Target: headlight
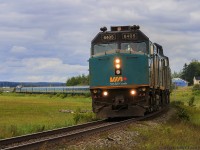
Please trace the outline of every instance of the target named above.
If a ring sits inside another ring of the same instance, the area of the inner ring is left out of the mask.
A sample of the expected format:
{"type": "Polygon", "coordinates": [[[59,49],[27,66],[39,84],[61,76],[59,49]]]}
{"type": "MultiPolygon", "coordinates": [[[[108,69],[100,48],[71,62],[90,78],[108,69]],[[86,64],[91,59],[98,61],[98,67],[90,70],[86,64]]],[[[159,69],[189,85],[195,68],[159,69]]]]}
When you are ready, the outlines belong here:
{"type": "Polygon", "coordinates": [[[121,67],[120,64],[116,64],[115,67],[118,69],[121,67]]]}
{"type": "Polygon", "coordinates": [[[105,90],[103,93],[103,96],[107,96],[108,94],[107,90],[106,92],[105,90]]]}
{"type": "Polygon", "coordinates": [[[116,75],[121,75],[121,69],[116,69],[115,72],[116,75]]]}
{"type": "Polygon", "coordinates": [[[147,90],[146,89],[144,86],[142,89],[143,92],[147,90]]]}
{"type": "Polygon", "coordinates": [[[116,58],[115,61],[115,63],[119,64],[120,63],[120,59],[118,58],[116,58]]]}
{"type": "Polygon", "coordinates": [[[136,95],[136,90],[132,89],[130,92],[131,95],[136,95]]]}
{"type": "Polygon", "coordinates": [[[97,90],[93,90],[93,92],[95,95],[98,91],[97,90]]]}
{"type": "Polygon", "coordinates": [[[116,75],[121,75],[122,74],[121,67],[121,62],[120,58],[115,58],[114,60],[115,74],[116,75]]]}

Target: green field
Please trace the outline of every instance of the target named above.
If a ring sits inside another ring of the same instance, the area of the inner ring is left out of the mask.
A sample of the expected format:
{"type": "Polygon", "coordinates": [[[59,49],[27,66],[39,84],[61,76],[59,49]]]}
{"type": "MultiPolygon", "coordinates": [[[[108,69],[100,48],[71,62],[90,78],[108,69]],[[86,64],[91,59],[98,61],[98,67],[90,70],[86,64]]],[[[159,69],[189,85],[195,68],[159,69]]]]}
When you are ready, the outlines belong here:
{"type": "Polygon", "coordinates": [[[22,94],[6,93],[2,93],[0,96],[0,138],[6,138],[25,134],[30,133],[56,128],[73,125],[77,123],[90,121],[96,118],[91,111],[91,98],[82,96],[64,97],[67,95],[28,95],[22,94]],[[65,110],[69,110],[73,113],[66,113],[65,110]],[[85,113],[78,113],[82,111],[88,111],[85,113]]]}
{"type": "Polygon", "coordinates": [[[138,131],[139,135],[137,139],[138,145],[133,149],[142,149],[140,150],[146,149],[150,150],[159,149],[200,149],[200,92],[198,91],[193,92],[191,87],[186,87],[184,88],[179,88],[175,90],[171,93],[171,109],[175,108],[176,112],[165,124],[161,124],[153,128],[150,127],[146,128],[136,128],[130,127],[129,130],[134,131],[138,131]],[[194,100],[192,104],[190,103],[191,99],[195,99],[194,100]]]}
{"type": "MultiPolygon", "coordinates": [[[[0,93],[0,138],[6,138],[50,129],[74,125],[80,123],[96,120],[95,115],[91,111],[91,98],[82,96],[67,96],[62,94],[58,95],[35,95],[8,93],[0,93]],[[66,113],[61,110],[70,110],[75,113],[66,113]],[[79,113],[85,110],[89,111],[85,113],[79,113]]],[[[159,147],[168,147],[173,146],[173,147],[185,145],[186,146],[199,146],[200,140],[200,91],[193,92],[191,87],[186,88],[179,88],[175,90],[171,93],[171,107],[176,109],[176,113],[172,117],[166,124],[162,124],[154,128],[138,128],[130,127],[129,130],[137,131],[140,134],[137,138],[138,146],[137,144],[137,149],[156,149],[159,147]],[[193,99],[192,103],[189,102],[193,99]]]]}
{"type": "Polygon", "coordinates": [[[192,91],[192,87],[185,87],[183,88],[179,88],[175,90],[173,90],[173,93],[171,95],[171,102],[178,101],[183,102],[184,104],[184,106],[183,106],[186,110],[190,117],[190,122],[193,124],[199,125],[200,127],[200,92],[199,90],[195,91],[192,91]],[[189,106],[189,101],[193,98],[194,98],[194,102],[193,105],[195,106],[189,106]]]}

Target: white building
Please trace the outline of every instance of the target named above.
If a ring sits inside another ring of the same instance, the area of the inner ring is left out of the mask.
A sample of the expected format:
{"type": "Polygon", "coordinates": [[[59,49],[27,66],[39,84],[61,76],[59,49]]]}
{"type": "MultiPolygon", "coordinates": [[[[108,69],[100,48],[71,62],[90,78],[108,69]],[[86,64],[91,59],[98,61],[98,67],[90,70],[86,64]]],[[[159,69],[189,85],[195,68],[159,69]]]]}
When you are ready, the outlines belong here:
{"type": "Polygon", "coordinates": [[[193,81],[194,85],[196,84],[200,84],[200,76],[195,77],[194,75],[193,81]]]}

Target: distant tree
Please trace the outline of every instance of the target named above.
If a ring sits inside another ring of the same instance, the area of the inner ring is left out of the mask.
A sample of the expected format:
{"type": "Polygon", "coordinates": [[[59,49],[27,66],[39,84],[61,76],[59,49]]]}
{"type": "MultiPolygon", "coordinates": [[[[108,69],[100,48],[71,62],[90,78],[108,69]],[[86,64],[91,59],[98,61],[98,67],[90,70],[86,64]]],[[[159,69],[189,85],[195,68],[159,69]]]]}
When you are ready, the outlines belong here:
{"type": "Polygon", "coordinates": [[[177,72],[173,71],[175,72],[171,74],[171,77],[174,78],[181,78],[182,74],[182,72],[177,72]]]}
{"type": "Polygon", "coordinates": [[[83,75],[85,74],[74,77],[69,78],[66,82],[67,87],[68,86],[83,85],[89,85],[89,75],[83,75]]]}
{"type": "Polygon", "coordinates": [[[181,78],[185,80],[186,80],[186,76],[187,70],[188,65],[185,63],[183,67],[181,78]]]}
{"type": "Polygon", "coordinates": [[[192,85],[193,84],[193,80],[194,76],[200,76],[200,62],[196,61],[198,60],[192,60],[194,61],[190,62],[191,63],[187,65],[187,64],[184,65],[182,75],[181,77],[185,80],[189,82],[189,85],[192,85]]]}

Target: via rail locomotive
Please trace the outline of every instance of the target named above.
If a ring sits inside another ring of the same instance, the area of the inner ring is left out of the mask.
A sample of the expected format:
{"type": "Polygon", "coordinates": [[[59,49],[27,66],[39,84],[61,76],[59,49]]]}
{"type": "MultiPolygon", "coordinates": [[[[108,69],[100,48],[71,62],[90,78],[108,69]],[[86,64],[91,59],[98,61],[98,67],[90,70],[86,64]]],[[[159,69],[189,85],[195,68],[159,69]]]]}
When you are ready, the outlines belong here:
{"type": "Polygon", "coordinates": [[[106,27],[101,28],[99,33],[94,38],[91,43],[91,56],[89,60],[90,88],[92,99],[93,112],[97,114],[98,117],[103,118],[123,117],[138,116],[142,116],[149,112],[156,111],[168,104],[170,100],[170,86],[171,82],[169,62],[168,57],[164,55],[162,46],[156,43],[152,43],[146,35],[141,31],[139,26],[134,25],[132,26],[111,26],[111,30],[108,32],[106,27]]]}

